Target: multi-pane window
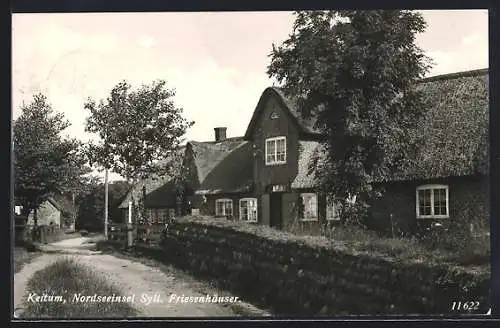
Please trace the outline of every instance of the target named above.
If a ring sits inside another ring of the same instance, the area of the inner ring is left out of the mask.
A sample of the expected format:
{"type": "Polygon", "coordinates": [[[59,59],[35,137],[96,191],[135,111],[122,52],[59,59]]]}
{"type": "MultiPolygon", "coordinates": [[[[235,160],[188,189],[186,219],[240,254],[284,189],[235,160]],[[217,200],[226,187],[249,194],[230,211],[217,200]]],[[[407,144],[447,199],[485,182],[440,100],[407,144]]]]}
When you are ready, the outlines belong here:
{"type": "Polygon", "coordinates": [[[334,197],[328,196],[326,202],[327,200],[326,207],[326,219],[329,221],[336,221],[340,220],[340,206],[341,206],[340,202],[336,201],[334,197]]]}
{"type": "Polygon", "coordinates": [[[148,208],[146,211],[146,218],[150,223],[155,224],[162,224],[166,222],[167,221],[168,213],[168,209],[161,208],[155,209],[157,208],[148,208]]]}
{"type": "Polygon", "coordinates": [[[244,199],[240,199],[239,204],[240,204],[239,208],[240,212],[240,220],[251,222],[257,222],[257,199],[253,198],[242,198],[244,199]]]}
{"type": "Polygon", "coordinates": [[[168,216],[168,209],[158,209],[157,212],[157,223],[162,224],[166,222],[167,222],[168,216]]]}
{"type": "Polygon", "coordinates": [[[427,185],[418,187],[416,193],[416,210],[417,218],[449,218],[449,191],[448,186],[442,185],[427,185]]]}
{"type": "Polygon", "coordinates": [[[286,137],[278,137],[270,138],[266,139],[265,150],[266,165],[282,164],[286,163],[286,137]]]}
{"type": "Polygon", "coordinates": [[[302,215],[300,216],[301,220],[306,221],[316,221],[318,218],[318,212],[317,195],[314,193],[303,193],[300,195],[300,199],[302,206],[302,215]]]}
{"type": "Polygon", "coordinates": [[[216,202],[216,216],[224,216],[228,217],[233,215],[233,207],[232,200],[230,199],[217,199],[216,202]]]}

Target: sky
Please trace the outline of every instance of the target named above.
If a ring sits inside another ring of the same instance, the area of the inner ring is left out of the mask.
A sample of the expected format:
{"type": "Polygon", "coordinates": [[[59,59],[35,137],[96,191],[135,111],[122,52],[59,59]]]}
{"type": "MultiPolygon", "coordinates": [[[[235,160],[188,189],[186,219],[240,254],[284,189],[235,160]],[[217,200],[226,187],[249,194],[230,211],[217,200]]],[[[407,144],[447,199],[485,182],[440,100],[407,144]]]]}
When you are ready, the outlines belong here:
{"type": "MultiPolygon", "coordinates": [[[[166,80],[168,87],[176,90],[175,103],[184,110],[184,117],[195,122],[186,135],[187,140],[205,141],[214,139],[214,127],[227,126],[227,137],[243,136],[262,91],[273,83],[266,73],[273,42],[278,45],[291,34],[294,17],[291,12],[211,12],[207,13],[100,13],[12,14],[12,86],[13,120],[19,116],[22,103],[31,101],[34,93],[43,92],[55,110],[63,113],[72,124],[66,131],[67,135],[86,141],[94,137],[84,133],[84,124],[87,114],[83,107],[84,101],[90,97],[97,100],[106,98],[113,86],[124,79],[136,87],[161,79],[166,80]]],[[[421,12],[427,23],[427,31],[417,36],[417,43],[435,63],[428,76],[488,67],[488,10],[432,10],[421,12]]],[[[121,179],[117,174],[111,174],[110,180],[121,179]]]]}

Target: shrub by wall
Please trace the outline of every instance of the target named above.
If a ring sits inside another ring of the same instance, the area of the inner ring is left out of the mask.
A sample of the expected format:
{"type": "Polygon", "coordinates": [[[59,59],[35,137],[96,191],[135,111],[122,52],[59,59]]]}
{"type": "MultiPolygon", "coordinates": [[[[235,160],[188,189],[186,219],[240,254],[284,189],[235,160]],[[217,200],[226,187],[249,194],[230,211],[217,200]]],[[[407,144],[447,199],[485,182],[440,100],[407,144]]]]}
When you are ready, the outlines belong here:
{"type": "Polygon", "coordinates": [[[165,260],[198,276],[216,279],[224,287],[257,305],[271,309],[276,314],[302,316],[362,314],[450,314],[453,302],[478,302],[477,313],[485,313],[489,307],[489,272],[458,267],[450,264],[427,262],[420,259],[399,258],[372,251],[356,251],[356,245],[333,241],[317,236],[298,236],[264,226],[203,217],[184,217],[170,225],[163,246],[162,255],[165,260]]]}

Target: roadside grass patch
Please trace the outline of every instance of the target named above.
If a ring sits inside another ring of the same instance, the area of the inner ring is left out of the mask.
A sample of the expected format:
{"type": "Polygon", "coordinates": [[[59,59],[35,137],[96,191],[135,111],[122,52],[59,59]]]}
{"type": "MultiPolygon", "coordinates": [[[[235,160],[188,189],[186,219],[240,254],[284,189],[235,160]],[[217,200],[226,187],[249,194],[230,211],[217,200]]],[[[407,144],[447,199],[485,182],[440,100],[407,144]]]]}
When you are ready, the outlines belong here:
{"type": "Polygon", "coordinates": [[[91,268],[78,262],[73,258],[64,258],[57,261],[51,265],[35,273],[28,283],[22,318],[95,318],[118,317],[133,317],[137,315],[137,310],[132,307],[130,303],[114,302],[73,302],[73,298],[75,294],[89,295],[120,296],[120,291],[106,281],[105,276],[96,272],[91,268]],[[44,294],[63,297],[61,299],[47,302],[38,302],[28,301],[28,297],[31,292],[43,297],[44,294]]]}
{"type": "Polygon", "coordinates": [[[14,273],[18,273],[23,267],[26,264],[30,262],[37,257],[41,255],[41,253],[40,252],[32,251],[33,252],[28,251],[26,247],[14,247],[13,252],[13,259],[14,273]]]}

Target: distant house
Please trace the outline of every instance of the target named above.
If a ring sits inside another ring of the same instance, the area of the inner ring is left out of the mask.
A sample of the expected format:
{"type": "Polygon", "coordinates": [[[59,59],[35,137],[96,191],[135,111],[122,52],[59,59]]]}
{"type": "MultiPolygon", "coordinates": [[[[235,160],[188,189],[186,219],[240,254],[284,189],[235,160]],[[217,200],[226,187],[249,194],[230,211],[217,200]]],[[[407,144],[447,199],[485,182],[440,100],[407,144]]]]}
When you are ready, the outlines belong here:
{"type": "Polygon", "coordinates": [[[51,197],[55,201],[60,205],[61,209],[61,227],[67,231],[75,231],[75,225],[77,214],[77,209],[74,203],[72,196],[66,193],[57,192],[51,197]]]}
{"type": "MultiPolygon", "coordinates": [[[[146,214],[150,222],[160,224],[164,223],[171,217],[175,216],[177,211],[181,211],[182,204],[187,203],[188,190],[185,195],[185,201],[179,199],[179,187],[172,176],[166,175],[154,175],[146,179],[142,179],[133,185],[119,203],[118,207],[121,211],[122,215],[121,222],[127,222],[129,210],[129,202],[137,206],[142,201],[146,209],[146,214]]],[[[134,223],[137,218],[134,208],[132,218],[134,223]]],[[[184,154],[185,148],[181,147],[178,153],[184,154]]],[[[171,159],[164,160],[166,166],[171,159]]],[[[182,215],[188,210],[185,208],[182,215]]]]}
{"type": "MultiPolygon", "coordinates": [[[[314,119],[306,119],[301,116],[293,99],[286,97],[280,88],[268,87],[261,95],[244,136],[227,138],[225,127],[216,127],[214,141],[197,142],[191,141],[186,144],[184,161],[186,182],[192,192],[188,198],[191,210],[195,213],[225,217],[293,231],[314,231],[327,223],[336,224],[340,219],[334,204],[316,190],[318,185],[313,172],[309,172],[309,163],[314,153],[321,155],[324,137],[314,126],[314,119]]],[[[423,79],[416,85],[424,92],[429,109],[415,133],[426,136],[419,146],[418,161],[409,167],[402,168],[389,179],[373,181],[387,188],[383,197],[373,204],[368,223],[375,229],[396,230],[403,233],[414,231],[419,225],[440,220],[446,222],[464,220],[478,226],[487,225],[488,215],[488,70],[477,70],[423,79]]],[[[175,208],[175,195],[169,178],[165,181],[147,184],[147,193],[162,202],[148,204],[152,208],[175,208]]]]}
{"type": "MultiPolygon", "coordinates": [[[[46,201],[41,204],[37,211],[37,225],[39,226],[50,225],[54,225],[61,228],[61,221],[63,208],[53,197],[49,197],[46,201]]],[[[28,216],[27,225],[34,225],[34,211],[31,211],[28,216]]]]}

